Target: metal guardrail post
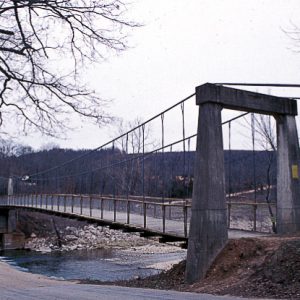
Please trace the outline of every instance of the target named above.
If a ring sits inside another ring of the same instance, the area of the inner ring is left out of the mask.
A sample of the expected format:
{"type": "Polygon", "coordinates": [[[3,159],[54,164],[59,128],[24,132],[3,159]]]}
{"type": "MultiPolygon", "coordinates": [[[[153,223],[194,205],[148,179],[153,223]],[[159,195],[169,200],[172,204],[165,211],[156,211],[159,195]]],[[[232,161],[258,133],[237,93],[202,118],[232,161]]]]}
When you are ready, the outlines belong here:
{"type": "Polygon", "coordinates": [[[72,195],[71,198],[71,213],[75,212],[74,211],[74,195],[72,195]]]}
{"type": "Polygon", "coordinates": [[[146,220],[147,216],[146,213],[147,215],[147,204],[145,203],[143,203],[143,207],[144,221],[143,227],[146,228],[147,222],[146,224],[147,218],[146,220]]]}
{"type": "Polygon", "coordinates": [[[165,229],[166,221],[165,223],[166,219],[166,207],[163,203],[162,206],[162,219],[163,225],[162,223],[163,227],[163,233],[165,233],[165,229]]]}
{"type": "Polygon", "coordinates": [[[101,196],[100,205],[101,215],[101,219],[103,219],[103,199],[101,196]]]}
{"type": "Polygon", "coordinates": [[[253,231],[257,231],[257,204],[255,204],[257,203],[253,204],[253,231]]]}
{"type": "Polygon", "coordinates": [[[83,213],[83,197],[81,194],[80,199],[80,215],[84,214],[83,213]]]}
{"type": "Polygon", "coordinates": [[[230,228],[231,218],[231,203],[227,203],[227,209],[228,207],[227,211],[228,215],[227,213],[227,224],[228,230],[230,228]]]}
{"type": "Polygon", "coordinates": [[[64,195],[64,212],[66,212],[66,199],[67,201],[66,197],[68,196],[64,195]]]}
{"type": "Polygon", "coordinates": [[[92,196],[90,196],[89,199],[89,207],[90,213],[90,217],[92,217],[92,196]]]}
{"type": "Polygon", "coordinates": [[[114,215],[114,222],[116,222],[116,200],[114,197],[113,201],[114,215]]]}
{"type": "Polygon", "coordinates": [[[127,224],[130,224],[130,215],[131,205],[129,200],[127,198],[127,224]]]}
{"type": "Polygon", "coordinates": [[[187,237],[188,233],[187,235],[187,207],[186,203],[184,203],[183,208],[184,225],[184,237],[187,237]]]}
{"type": "Polygon", "coordinates": [[[48,208],[48,194],[46,194],[46,211],[48,208]]]}
{"type": "Polygon", "coordinates": [[[54,197],[52,193],[51,198],[51,209],[53,212],[54,208],[54,198],[53,200],[54,197]]]}
{"type": "Polygon", "coordinates": [[[43,202],[43,194],[40,194],[40,199],[39,197],[40,201],[40,208],[42,208],[43,202]]]}
{"type": "Polygon", "coordinates": [[[57,211],[61,210],[60,209],[60,197],[61,196],[57,195],[57,211]]]}

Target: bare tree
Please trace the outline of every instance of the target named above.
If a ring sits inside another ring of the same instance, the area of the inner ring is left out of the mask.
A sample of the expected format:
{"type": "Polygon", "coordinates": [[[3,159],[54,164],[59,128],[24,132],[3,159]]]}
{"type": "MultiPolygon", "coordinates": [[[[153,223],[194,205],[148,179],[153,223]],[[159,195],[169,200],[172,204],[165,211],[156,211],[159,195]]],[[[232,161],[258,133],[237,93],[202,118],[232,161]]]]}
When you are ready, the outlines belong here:
{"type": "MultiPolygon", "coordinates": [[[[120,184],[123,190],[128,190],[129,193],[133,195],[138,191],[138,186],[141,186],[142,177],[141,173],[143,164],[145,164],[145,159],[142,154],[146,154],[156,148],[158,144],[152,135],[152,128],[150,123],[144,124],[144,121],[138,117],[131,121],[124,121],[120,119],[117,125],[116,135],[121,136],[116,142],[117,146],[121,148],[121,154],[125,157],[136,158],[131,160],[122,167],[123,168],[119,173],[121,180],[120,184]]],[[[144,170],[145,174],[150,172],[144,165],[144,170]]],[[[148,178],[151,175],[147,174],[148,178]]]]}
{"type": "Polygon", "coordinates": [[[261,146],[264,150],[271,151],[275,151],[277,150],[276,143],[276,131],[274,123],[271,122],[271,116],[269,116],[258,114],[259,115],[255,115],[255,122],[256,126],[255,130],[258,136],[256,140],[261,146]]]}
{"type": "Polygon", "coordinates": [[[126,7],[122,1],[114,0],[6,0],[0,2],[0,127],[3,132],[5,125],[15,118],[19,126],[25,132],[31,129],[36,129],[48,135],[54,135],[59,131],[67,127],[67,120],[70,112],[74,112],[84,117],[88,117],[98,124],[102,124],[109,120],[103,109],[104,100],[99,99],[86,85],[80,83],[80,77],[82,69],[89,63],[99,61],[108,50],[119,51],[126,49],[126,36],[124,29],[139,26],[125,19],[126,7]]]}
{"type": "Polygon", "coordinates": [[[276,222],[274,213],[272,209],[270,197],[271,195],[272,182],[271,173],[271,169],[275,159],[275,154],[277,150],[276,140],[275,133],[276,135],[275,125],[271,121],[271,116],[259,115],[255,115],[255,121],[256,125],[255,130],[258,135],[257,141],[261,144],[262,148],[268,153],[268,161],[266,173],[266,179],[267,183],[266,192],[266,196],[265,198],[268,205],[268,208],[272,225],[272,229],[275,234],[277,231],[276,226],[276,222]]]}

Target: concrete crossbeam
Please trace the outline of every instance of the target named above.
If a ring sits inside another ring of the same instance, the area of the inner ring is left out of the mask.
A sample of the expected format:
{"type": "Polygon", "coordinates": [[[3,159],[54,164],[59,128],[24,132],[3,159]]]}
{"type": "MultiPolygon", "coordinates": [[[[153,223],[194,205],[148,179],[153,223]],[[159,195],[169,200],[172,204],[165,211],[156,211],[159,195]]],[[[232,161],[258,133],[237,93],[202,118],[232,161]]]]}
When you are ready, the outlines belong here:
{"type": "Polygon", "coordinates": [[[289,115],[297,115],[297,103],[294,99],[273,96],[259,93],[242,90],[207,83],[197,87],[196,90],[197,97],[196,100],[197,106],[208,102],[211,103],[216,103],[220,104],[224,108],[235,110],[253,112],[263,114],[274,115],[278,114],[289,115]]]}

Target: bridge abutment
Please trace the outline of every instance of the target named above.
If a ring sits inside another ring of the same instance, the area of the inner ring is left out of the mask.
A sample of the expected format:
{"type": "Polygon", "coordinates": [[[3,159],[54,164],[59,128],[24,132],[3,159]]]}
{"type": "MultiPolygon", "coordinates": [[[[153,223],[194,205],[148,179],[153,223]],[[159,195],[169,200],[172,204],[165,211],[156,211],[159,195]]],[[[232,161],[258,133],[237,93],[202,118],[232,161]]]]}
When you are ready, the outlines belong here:
{"type": "Polygon", "coordinates": [[[24,248],[25,242],[25,235],[22,233],[17,231],[17,211],[12,209],[1,209],[0,212],[0,250],[7,250],[20,249],[24,248]]]}

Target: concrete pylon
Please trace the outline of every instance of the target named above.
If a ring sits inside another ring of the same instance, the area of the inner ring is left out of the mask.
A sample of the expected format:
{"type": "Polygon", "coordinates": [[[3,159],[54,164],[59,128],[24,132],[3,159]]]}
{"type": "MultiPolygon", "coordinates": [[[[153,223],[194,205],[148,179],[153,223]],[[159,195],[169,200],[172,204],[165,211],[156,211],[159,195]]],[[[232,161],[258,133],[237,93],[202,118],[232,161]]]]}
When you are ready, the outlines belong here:
{"type": "Polygon", "coordinates": [[[207,270],[218,253],[222,250],[228,239],[227,226],[227,214],[225,198],[224,161],[221,115],[222,106],[214,103],[206,103],[199,106],[199,114],[197,144],[195,162],[192,207],[191,223],[189,235],[186,274],[186,282],[191,283],[205,276],[207,270]]]}
{"type": "Polygon", "coordinates": [[[294,116],[284,115],[277,117],[277,232],[281,234],[288,233],[292,233],[300,230],[300,189],[299,166],[300,158],[298,137],[295,118],[294,116]]]}
{"type": "Polygon", "coordinates": [[[8,196],[12,196],[13,194],[13,179],[11,176],[8,180],[8,196]]]}
{"type": "Polygon", "coordinates": [[[197,140],[197,148],[195,160],[192,212],[189,236],[186,272],[186,282],[191,283],[204,277],[213,260],[223,248],[228,238],[224,175],[224,165],[221,118],[221,108],[272,115],[277,118],[278,145],[277,210],[277,225],[279,233],[292,233],[300,230],[300,198],[299,161],[300,157],[295,117],[297,113],[297,103],[294,99],[279,97],[221,86],[214,84],[207,83],[196,88],[196,102],[199,107],[199,114],[197,140]]]}

